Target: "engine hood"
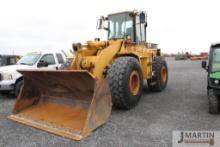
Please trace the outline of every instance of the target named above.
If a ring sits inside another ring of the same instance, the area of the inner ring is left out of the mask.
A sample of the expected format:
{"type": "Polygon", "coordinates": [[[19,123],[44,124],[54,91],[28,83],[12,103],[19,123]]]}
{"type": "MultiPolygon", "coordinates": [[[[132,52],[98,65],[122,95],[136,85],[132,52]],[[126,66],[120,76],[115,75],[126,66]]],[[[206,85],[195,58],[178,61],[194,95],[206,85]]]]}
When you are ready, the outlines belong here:
{"type": "Polygon", "coordinates": [[[15,64],[17,65],[12,65],[0,67],[0,72],[3,73],[13,73],[18,71],[16,70],[25,69],[31,69],[34,67],[27,65],[23,65],[15,64]]]}

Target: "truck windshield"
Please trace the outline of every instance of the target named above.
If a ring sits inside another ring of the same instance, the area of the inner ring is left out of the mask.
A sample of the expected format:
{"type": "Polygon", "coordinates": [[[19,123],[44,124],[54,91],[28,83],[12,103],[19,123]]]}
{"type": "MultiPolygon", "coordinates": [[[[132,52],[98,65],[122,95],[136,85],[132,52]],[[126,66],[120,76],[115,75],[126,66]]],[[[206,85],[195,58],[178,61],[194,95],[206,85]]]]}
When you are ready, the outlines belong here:
{"type": "Polygon", "coordinates": [[[24,56],[19,60],[17,64],[28,65],[34,65],[40,57],[41,55],[42,54],[34,53],[35,54],[32,53],[30,54],[28,54],[24,56]]]}
{"type": "Polygon", "coordinates": [[[212,65],[212,70],[211,68],[212,72],[220,71],[220,48],[217,48],[213,50],[212,65]]]}
{"type": "Polygon", "coordinates": [[[123,13],[119,14],[111,15],[107,18],[109,19],[109,23],[108,27],[109,29],[108,38],[111,39],[115,39],[124,38],[129,35],[131,37],[133,33],[133,18],[127,13],[123,13]]]}

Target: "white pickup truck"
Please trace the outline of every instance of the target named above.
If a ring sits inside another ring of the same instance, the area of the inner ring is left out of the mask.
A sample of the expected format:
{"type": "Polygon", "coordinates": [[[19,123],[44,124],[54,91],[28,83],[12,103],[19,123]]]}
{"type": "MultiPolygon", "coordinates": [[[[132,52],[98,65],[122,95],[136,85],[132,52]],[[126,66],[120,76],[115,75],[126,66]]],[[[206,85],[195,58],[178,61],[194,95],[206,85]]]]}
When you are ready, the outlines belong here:
{"type": "Polygon", "coordinates": [[[54,70],[59,69],[61,65],[65,62],[65,59],[62,53],[57,52],[53,53],[49,52],[44,53],[40,52],[36,52],[32,53],[29,53],[21,58],[16,65],[13,65],[0,67],[0,92],[12,92],[16,95],[14,96],[18,96],[20,89],[23,84],[23,78],[21,74],[17,72],[17,70],[26,69],[24,70],[33,69],[41,69],[54,70]]]}

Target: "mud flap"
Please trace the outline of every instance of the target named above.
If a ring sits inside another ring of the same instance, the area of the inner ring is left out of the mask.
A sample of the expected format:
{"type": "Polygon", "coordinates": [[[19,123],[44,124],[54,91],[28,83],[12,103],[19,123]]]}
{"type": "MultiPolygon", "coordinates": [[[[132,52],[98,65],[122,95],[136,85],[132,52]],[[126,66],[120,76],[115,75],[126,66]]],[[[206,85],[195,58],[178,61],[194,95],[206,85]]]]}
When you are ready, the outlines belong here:
{"type": "Polygon", "coordinates": [[[59,135],[76,140],[80,140],[91,134],[92,131],[106,122],[110,116],[112,107],[112,103],[110,90],[107,81],[104,79],[97,79],[87,71],[38,71],[18,71],[23,74],[24,80],[24,86],[21,91],[19,95],[16,103],[13,110],[12,114],[8,118],[15,121],[37,128],[59,135]]]}

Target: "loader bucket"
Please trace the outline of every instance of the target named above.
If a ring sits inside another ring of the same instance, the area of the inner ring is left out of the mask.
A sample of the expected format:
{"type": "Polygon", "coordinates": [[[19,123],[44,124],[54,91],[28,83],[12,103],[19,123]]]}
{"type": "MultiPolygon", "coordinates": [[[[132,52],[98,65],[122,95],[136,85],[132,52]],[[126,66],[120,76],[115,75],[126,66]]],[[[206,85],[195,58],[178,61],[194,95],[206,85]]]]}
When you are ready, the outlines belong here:
{"type": "Polygon", "coordinates": [[[98,127],[106,122],[110,116],[112,107],[112,103],[110,91],[107,81],[104,79],[97,79],[87,71],[38,71],[18,71],[23,74],[24,80],[24,85],[18,97],[12,113],[9,117],[9,119],[37,128],[59,135],[76,140],[80,140],[89,135],[94,130],[98,127]]]}

